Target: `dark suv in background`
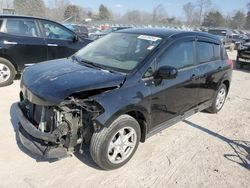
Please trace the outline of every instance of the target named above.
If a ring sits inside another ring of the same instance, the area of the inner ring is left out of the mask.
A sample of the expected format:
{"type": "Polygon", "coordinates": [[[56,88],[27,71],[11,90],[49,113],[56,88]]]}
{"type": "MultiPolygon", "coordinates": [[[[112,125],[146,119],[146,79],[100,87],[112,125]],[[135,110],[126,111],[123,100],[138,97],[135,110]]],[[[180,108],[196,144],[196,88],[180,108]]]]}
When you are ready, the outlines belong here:
{"type": "Polygon", "coordinates": [[[248,64],[249,66],[250,64],[250,42],[249,42],[242,44],[238,49],[237,58],[236,60],[236,64],[237,68],[243,68],[243,66],[248,64]]]}
{"type": "Polygon", "coordinates": [[[24,146],[35,153],[48,158],[62,158],[77,150],[82,151],[83,144],[89,144],[92,158],[102,169],[114,169],[120,167],[130,160],[137,148],[140,141],[144,142],[150,136],[200,111],[205,110],[215,113],[221,110],[229,90],[232,72],[232,61],[228,59],[224,46],[218,38],[207,33],[174,31],[159,29],[125,29],[107,35],[88,45],[69,58],[45,62],[26,68],[21,81],[20,103],[17,108],[17,115],[20,122],[19,135],[24,146]]]}
{"type": "Polygon", "coordinates": [[[19,16],[1,15],[0,18],[0,86],[3,86],[11,84],[16,74],[22,72],[25,66],[28,65],[43,61],[67,57],[73,54],[81,48],[90,42],[89,40],[80,38],[73,32],[62,25],[58,23],[44,19],[24,16],[19,16]]]}

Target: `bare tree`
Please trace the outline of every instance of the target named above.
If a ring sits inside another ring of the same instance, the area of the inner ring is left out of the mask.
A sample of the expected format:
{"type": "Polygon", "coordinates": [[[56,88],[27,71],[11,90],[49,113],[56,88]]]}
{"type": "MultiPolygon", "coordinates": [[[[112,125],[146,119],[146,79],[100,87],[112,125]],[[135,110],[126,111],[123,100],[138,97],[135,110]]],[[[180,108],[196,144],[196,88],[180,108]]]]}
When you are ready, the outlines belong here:
{"type": "Polygon", "coordinates": [[[212,5],[211,0],[198,0],[196,5],[197,7],[198,15],[199,25],[201,25],[203,21],[204,16],[205,14],[211,6],[212,5]]]}
{"type": "Polygon", "coordinates": [[[243,29],[243,28],[245,24],[245,16],[244,12],[243,12],[239,10],[238,11],[237,10],[231,20],[231,28],[236,29],[243,29]]]}
{"type": "Polygon", "coordinates": [[[129,10],[124,16],[125,20],[130,23],[140,23],[141,21],[141,14],[139,10],[129,10]]]}
{"type": "Polygon", "coordinates": [[[157,5],[153,10],[152,15],[152,21],[155,22],[161,22],[161,20],[165,19],[169,16],[167,16],[167,12],[165,10],[164,6],[161,4],[157,5]]]}
{"type": "Polygon", "coordinates": [[[49,3],[50,6],[47,9],[46,14],[48,18],[56,21],[60,22],[64,20],[64,13],[66,9],[66,7],[70,4],[69,0],[50,0],[49,3]]]}
{"type": "Polygon", "coordinates": [[[195,25],[195,21],[197,18],[196,19],[195,5],[190,2],[189,2],[185,4],[184,3],[183,10],[186,17],[186,20],[189,25],[195,25]]]}
{"type": "Polygon", "coordinates": [[[246,20],[244,28],[249,30],[250,28],[250,2],[247,4],[248,10],[246,17],[246,20]]]}
{"type": "Polygon", "coordinates": [[[36,16],[45,17],[45,13],[46,9],[45,4],[43,0],[14,0],[14,6],[16,13],[26,15],[36,16]]]}

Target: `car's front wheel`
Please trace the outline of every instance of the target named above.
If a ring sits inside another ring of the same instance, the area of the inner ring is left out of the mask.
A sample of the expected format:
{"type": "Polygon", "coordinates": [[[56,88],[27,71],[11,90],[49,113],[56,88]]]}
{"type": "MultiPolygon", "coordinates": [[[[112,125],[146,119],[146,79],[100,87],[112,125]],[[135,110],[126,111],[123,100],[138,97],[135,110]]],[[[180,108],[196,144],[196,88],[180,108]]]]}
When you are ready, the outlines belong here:
{"type": "Polygon", "coordinates": [[[141,136],[140,126],[136,120],[132,117],[128,115],[122,115],[115,120],[109,127],[105,127],[100,130],[95,132],[92,137],[90,145],[90,152],[91,156],[96,163],[103,169],[107,170],[119,168],[129,161],[135,152],[138,146],[141,136]]]}
{"type": "Polygon", "coordinates": [[[12,84],[13,81],[15,77],[15,69],[11,62],[3,58],[0,58],[0,87],[6,86],[12,84]]]}

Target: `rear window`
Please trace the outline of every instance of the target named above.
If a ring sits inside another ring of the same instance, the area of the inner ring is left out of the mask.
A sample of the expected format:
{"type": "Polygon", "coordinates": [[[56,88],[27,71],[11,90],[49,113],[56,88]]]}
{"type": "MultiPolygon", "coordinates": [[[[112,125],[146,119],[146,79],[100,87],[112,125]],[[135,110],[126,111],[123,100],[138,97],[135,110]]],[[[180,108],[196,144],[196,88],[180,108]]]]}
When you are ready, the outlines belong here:
{"type": "Polygon", "coordinates": [[[34,20],[26,19],[7,19],[6,26],[4,30],[4,32],[8,33],[9,34],[21,36],[29,36],[36,37],[38,36],[37,31],[34,20]]]}
{"type": "Polygon", "coordinates": [[[221,59],[221,49],[220,45],[215,44],[213,45],[214,47],[214,59],[217,60],[221,59]]]}
{"type": "Polygon", "coordinates": [[[206,42],[198,42],[197,45],[200,60],[200,64],[201,63],[217,60],[221,59],[221,49],[220,45],[206,42]]]}

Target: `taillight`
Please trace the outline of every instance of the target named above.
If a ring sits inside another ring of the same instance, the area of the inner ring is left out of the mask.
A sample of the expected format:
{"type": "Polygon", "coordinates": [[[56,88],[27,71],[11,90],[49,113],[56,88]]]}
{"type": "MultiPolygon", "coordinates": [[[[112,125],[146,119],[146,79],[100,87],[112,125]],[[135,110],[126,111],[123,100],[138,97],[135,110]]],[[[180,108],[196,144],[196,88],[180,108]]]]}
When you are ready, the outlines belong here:
{"type": "Polygon", "coordinates": [[[227,62],[228,66],[229,64],[232,69],[234,68],[234,62],[230,59],[228,59],[227,62]]]}

